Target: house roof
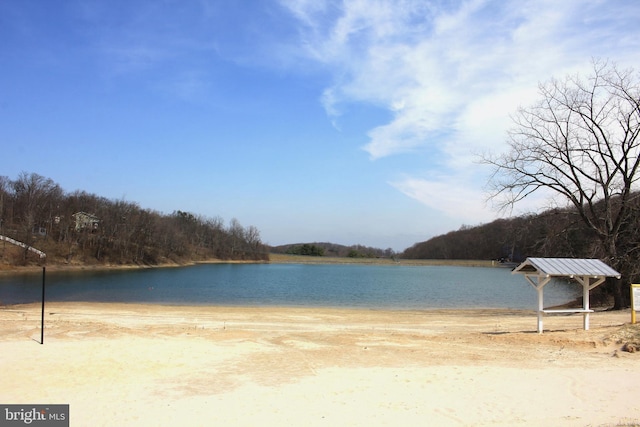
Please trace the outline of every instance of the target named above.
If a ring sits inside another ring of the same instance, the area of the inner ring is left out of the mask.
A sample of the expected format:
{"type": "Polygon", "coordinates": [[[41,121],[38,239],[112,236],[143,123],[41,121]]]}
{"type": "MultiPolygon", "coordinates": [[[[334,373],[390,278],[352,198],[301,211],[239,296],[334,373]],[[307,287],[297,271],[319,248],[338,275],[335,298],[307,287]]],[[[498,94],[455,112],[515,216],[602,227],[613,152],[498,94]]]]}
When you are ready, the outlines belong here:
{"type": "Polygon", "coordinates": [[[98,220],[98,217],[92,214],[80,211],[73,214],[72,217],[78,217],[76,216],[88,218],[94,220],[98,220]]]}
{"type": "Polygon", "coordinates": [[[535,274],[547,276],[559,276],[570,277],[579,276],[602,277],[613,277],[620,278],[621,274],[600,260],[594,259],[557,258],[528,258],[512,271],[513,273],[528,274],[535,274]]]}

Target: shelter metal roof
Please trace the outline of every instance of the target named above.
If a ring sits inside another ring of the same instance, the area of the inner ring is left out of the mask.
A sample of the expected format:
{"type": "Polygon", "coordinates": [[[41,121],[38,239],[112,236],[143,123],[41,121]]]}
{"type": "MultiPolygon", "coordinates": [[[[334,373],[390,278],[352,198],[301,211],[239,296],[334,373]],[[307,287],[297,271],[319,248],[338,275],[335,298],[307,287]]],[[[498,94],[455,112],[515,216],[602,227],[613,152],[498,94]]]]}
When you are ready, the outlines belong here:
{"type": "Polygon", "coordinates": [[[557,258],[528,258],[512,271],[515,273],[525,274],[530,273],[535,273],[548,276],[562,276],[567,277],[580,276],[603,277],[613,277],[620,278],[621,274],[600,260],[594,259],[557,258]]]}

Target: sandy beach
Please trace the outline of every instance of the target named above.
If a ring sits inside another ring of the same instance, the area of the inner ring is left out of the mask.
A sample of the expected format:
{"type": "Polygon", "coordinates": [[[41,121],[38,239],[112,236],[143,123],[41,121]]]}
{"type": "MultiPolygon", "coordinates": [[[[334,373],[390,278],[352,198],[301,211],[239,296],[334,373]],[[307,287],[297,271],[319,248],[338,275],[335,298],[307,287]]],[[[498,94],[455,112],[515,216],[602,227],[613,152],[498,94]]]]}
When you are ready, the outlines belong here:
{"type": "Polygon", "coordinates": [[[387,426],[410,425],[449,426],[612,426],[640,424],[640,354],[621,351],[622,342],[639,328],[629,325],[630,311],[593,313],[589,332],[582,330],[582,316],[546,316],[544,334],[537,334],[535,312],[501,310],[394,311],[299,308],[200,307],[83,303],[49,303],[45,310],[45,345],[40,344],[40,304],[0,307],[0,403],[69,403],[71,426],[298,426],[387,426]]]}

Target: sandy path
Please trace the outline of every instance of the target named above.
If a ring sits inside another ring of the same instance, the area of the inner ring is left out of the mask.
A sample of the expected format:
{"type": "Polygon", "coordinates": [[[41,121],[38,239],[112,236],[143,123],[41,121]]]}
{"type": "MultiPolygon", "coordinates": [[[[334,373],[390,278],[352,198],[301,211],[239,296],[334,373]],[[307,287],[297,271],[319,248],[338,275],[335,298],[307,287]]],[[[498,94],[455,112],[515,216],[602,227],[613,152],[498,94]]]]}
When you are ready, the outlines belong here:
{"type": "Polygon", "coordinates": [[[119,304],[53,303],[46,306],[45,344],[40,346],[40,309],[37,304],[0,309],[0,403],[70,403],[72,426],[283,425],[328,426],[424,425],[447,426],[489,425],[556,426],[594,426],[640,423],[640,354],[621,352],[617,337],[629,327],[630,312],[593,313],[590,331],[582,331],[582,316],[545,317],[545,334],[535,334],[535,313],[503,310],[424,311],[341,310],[305,308],[175,307],[119,304]]]}

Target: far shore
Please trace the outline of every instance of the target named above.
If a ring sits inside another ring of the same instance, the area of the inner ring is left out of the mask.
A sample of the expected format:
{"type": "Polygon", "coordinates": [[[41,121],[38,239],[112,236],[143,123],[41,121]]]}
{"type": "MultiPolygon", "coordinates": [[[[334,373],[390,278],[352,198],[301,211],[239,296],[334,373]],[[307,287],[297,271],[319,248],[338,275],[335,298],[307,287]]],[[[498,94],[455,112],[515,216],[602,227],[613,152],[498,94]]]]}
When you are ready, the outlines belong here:
{"type": "Polygon", "coordinates": [[[281,254],[270,254],[270,263],[292,263],[315,264],[354,264],[377,265],[427,266],[457,266],[480,267],[502,267],[502,264],[494,260],[456,260],[432,259],[370,258],[336,257],[314,256],[308,256],[281,254]]]}
{"type": "Polygon", "coordinates": [[[118,270],[160,268],[168,268],[183,267],[201,264],[310,264],[379,265],[418,266],[455,266],[478,267],[505,267],[496,260],[471,260],[407,259],[373,258],[327,257],[291,255],[285,254],[270,254],[270,261],[250,260],[226,260],[218,259],[204,260],[181,263],[165,263],[153,265],[137,264],[84,264],[74,263],[70,264],[60,263],[46,263],[23,266],[0,264],[0,275],[28,273],[37,273],[45,266],[47,271],[85,271],[118,270]]]}

